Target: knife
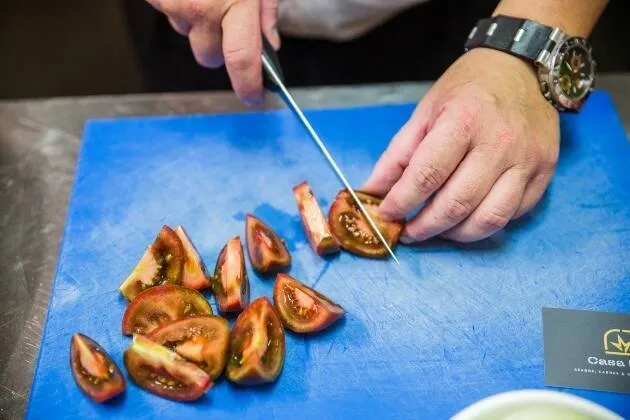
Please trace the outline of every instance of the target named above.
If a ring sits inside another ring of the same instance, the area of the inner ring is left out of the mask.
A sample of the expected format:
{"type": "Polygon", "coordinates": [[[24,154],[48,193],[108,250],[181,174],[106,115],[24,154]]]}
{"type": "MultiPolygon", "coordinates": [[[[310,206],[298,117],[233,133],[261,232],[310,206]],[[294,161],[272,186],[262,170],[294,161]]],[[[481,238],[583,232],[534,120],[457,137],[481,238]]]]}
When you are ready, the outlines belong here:
{"type": "Polygon", "coordinates": [[[292,96],[288,91],[285,84],[282,69],[276,52],[263,34],[262,38],[263,42],[262,60],[264,84],[266,88],[278,94],[297,117],[326,158],[338,177],[349,192],[359,208],[366,218],[373,231],[385,247],[395,262],[400,265],[399,261],[395,255],[374,221],[365,208],[325,145],[316,132],[292,96]]]}

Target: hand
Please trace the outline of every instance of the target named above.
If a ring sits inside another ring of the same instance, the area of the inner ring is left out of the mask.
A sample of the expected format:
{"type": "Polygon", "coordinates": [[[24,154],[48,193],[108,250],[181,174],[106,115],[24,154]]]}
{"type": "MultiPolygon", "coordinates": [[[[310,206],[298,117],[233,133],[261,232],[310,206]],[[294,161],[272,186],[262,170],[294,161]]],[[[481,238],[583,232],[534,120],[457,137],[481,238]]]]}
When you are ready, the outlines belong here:
{"type": "Polygon", "coordinates": [[[520,59],[501,52],[487,49],[475,49],[466,53],[447,70],[417,107],[408,122],[398,131],[362,189],[385,196],[378,210],[384,218],[403,218],[429,200],[423,208],[408,222],[401,238],[402,242],[409,243],[439,236],[462,242],[471,242],[485,238],[502,229],[509,221],[530,211],[541,198],[553,174],[559,153],[559,119],[557,111],[543,98],[533,69],[520,59]]]}
{"type": "Polygon", "coordinates": [[[278,9],[278,0],[147,0],[154,8],[166,14],[173,28],[179,33],[188,37],[196,61],[204,67],[217,68],[225,64],[234,90],[239,98],[250,105],[259,104],[263,98],[261,53],[262,49],[261,30],[276,50],[280,45],[280,38],[276,28],[278,9]]]}

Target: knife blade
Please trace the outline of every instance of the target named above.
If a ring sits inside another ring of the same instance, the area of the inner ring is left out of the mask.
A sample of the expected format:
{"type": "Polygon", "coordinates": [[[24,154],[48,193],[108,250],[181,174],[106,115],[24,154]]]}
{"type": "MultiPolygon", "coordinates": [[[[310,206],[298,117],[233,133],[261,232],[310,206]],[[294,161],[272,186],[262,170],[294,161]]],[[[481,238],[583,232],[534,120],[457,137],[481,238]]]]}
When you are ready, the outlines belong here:
{"type": "Polygon", "coordinates": [[[264,81],[265,87],[278,94],[297,117],[321,151],[336,174],[350,194],[365,217],[374,233],[385,247],[396,264],[400,265],[399,261],[378,227],[358,197],[338,165],[319,136],[310,123],[286,87],[282,70],[275,50],[263,35],[263,44],[262,61],[264,81]]]}

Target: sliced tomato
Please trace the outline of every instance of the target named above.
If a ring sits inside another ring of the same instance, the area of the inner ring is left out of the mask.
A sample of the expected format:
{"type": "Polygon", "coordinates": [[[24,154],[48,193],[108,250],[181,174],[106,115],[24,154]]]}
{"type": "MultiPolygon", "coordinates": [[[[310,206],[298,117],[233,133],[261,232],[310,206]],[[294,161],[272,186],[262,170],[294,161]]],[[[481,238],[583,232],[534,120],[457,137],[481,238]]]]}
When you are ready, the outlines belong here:
{"type": "Polygon", "coordinates": [[[291,257],[289,252],[284,243],[270,227],[255,216],[248,214],[246,217],[246,239],[249,258],[251,263],[255,270],[261,273],[268,273],[281,271],[288,268],[291,263],[291,257]]]}
{"type": "Polygon", "coordinates": [[[161,325],[175,320],[197,315],[212,315],[212,310],[210,304],[202,294],[195,290],[173,285],[163,285],[150,288],[139,294],[126,308],[122,323],[122,331],[124,335],[141,334],[147,334],[161,325]]]}
{"type": "Polygon", "coordinates": [[[155,239],[153,243],[149,246],[136,266],[131,273],[119,287],[120,292],[124,295],[127,300],[131,301],[141,292],[151,287],[163,284],[181,284],[185,255],[183,245],[177,234],[169,227],[164,225],[155,239]]]}
{"type": "Polygon", "coordinates": [[[347,313],[345,309],[322,294],[300,282],[287,274],[279,273],[274,286],[274,303],[285,326],[292,331],[298,333],[310,333],[323,330],[327,328],[347,313]]]}
{"type": "Polygon", "coordinates": [[[292,189],[299,209],[302,223],[312,248],[316,252],[321,256],[327,255],[338,252],[340,248],[339,242],[332,234],[330,227],[319,205],[309,184],[306,181],[299,184],[292,189]]]}
{"type": "Polygon", "coordinates": [[[73,374],[75,380],[80,389],[90,398],[94,401],[100,403],[111,399],[124,392],[126,387],[126,382],[118,367],[105,350],[96,342],[90,338],[80,333],[75,333],[72,337],[71,342],[70,361],[73,374]]]}
{"type": "MultiPolygon", "coordinates": [[[[369,223],[347,190],[343,189],[337,195],[329,213],[329,222],[333,233],[343,248],[358,255],[377,258],[387,256],[387,249],[373,232],[369,223]]],[[[357,195],[387,241],[390,248],[394,247],[397,243],[404,226],[404,221],[385,221],[379,217],[376,210],[382,200],[378,198],[357,190],[357,195]]]]}
{"type": "Polygon", "coordinates": [[[182,273],[182,286],[189,288],[200,290],[208,287],[211,285],[210,280],[207,275],[206,267],[201,258],[198,251],[184,228],[180,225],[174,230],[182,243],[185,255],[185,260],[182,273]]]}
{"type": "Polygon", "coordinates": [[[250,292],[249,281],[246,269],[242,244],[239,236],[237,236],[228,241],[220,253],[216,264],[214,277],[213,290],[217,303],[218,307],[221,312],[238,312],[243,310],[249,304],[250,296],[250,292]]]}
{"type": "Polygon", "coordinates": [[[213,383],[209,375],[196,365],[187,361],[176,353],[164,347],[141,335],[134,335],[133,343],[124,353],[124,363],[127,371],[133,382],[142,388],[161,397],[181,401],[191,401],[200,398],[206,391],[212,387],[213,383]]]}
{"type": "Polygon", "coordinates": [[[284,329],[281,321],[268,298],[260,297],[253,301],[249,307],[239,315],[231,332],[230,352],[226,372],[226,377],[233,382],[246,385],[255,385],[275,381],[283,367],[285,351],[285,338],[284,329]]]}
{"type": "Polygon", "coordinates": [[[217,379],[224,369],[227,361],[229,345],[229,323],[221,317],[210,315],[201,315],[174,321],[163,325],[150,333],[148,337],[153,341],[177,353],[189,361],[194,363],[206,372],[212,380],[217,379]]]}

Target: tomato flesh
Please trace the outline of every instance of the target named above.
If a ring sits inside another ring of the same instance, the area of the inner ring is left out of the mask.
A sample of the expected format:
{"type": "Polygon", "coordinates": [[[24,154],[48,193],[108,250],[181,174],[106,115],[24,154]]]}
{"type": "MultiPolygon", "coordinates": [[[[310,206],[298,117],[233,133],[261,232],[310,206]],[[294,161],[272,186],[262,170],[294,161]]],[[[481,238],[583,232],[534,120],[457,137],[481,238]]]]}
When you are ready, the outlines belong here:
{"type": "Polygon", "coordinates": [[[232,330],[229,357],[226,372],[226,377],[233,382],[246,385],[255,385],[275,381],[283,367],[285,352],[285,338],[284,329],[281,321],[268,298],[260,297],[253,301],[249,307],[239,315],[232,330]]]}
{"type": "Polygon", "coordinates": [[[282,273],[277,276],[274,288],[274,304],[282,321],[287,328],[296,333],[310,333],[324,330],[345,315],[345,309],[325,296],[294,278],[282,273]]]}
{"type": "Polygon", "coordinates": [[[250,296],[250,292],[249,281],[246,269],[242,244],[238,235],[227,242],[218,257],[215,269],[213,287],[213,292],[215,296],[219,310],[222,312],[238,312],[243,310],[249,304],[250,296]]]}
{"type": "Polygon", "coordinates": [[[119,289],[125,298],[130,301],[134,299],[139,293],[147,289],[158,285],[167,284],[181,284],[182,278],[182,274],[185,258],[184,248],[182,242],[176,233],[168,226],[164,225],[161,229],[154,241],[147,249],[134,269],[121,285],[119,289]]]}
{"type": "Polygon", "coordinates": [[[100,403],[111,399],[124,392],[126,386],[126,382],[118,367],[111,358],[100,345],[90,338],[80,333],[75,333],[72,337],[71,342],[70,361],[73,374],[75,381],[81,390],[90,398],[94,401],[100,403]]]}
{"type": "Polygon", "coordinates": [[[223,372],[227,361],[229,346],[229,326],[226,320],[217,316],[207,315],[202,315],[174,321],[164,325],[152,332],[148,337],[157,343],[164,346],[200,367],[214,380],[223,372]]]}
{"type": "Polygon", "coordinates": [[[209,303],[201,293],[195,290],[173,285],[163,285],[150,288],[141,293],[127,306],[122,323],[122,331],[124,335],[141,334],[147,334],[163,324],[179,319],[197,315],[212,315],[212,309],[209,303]]]}
{"type": "Polygon", "coordinates": [[[182,286],[198,290],[206,288],[210,286],[210,281],[207,275],[205,266],[196,248],[185,229],[181,226],[176,227],[175,231],[182,243],[185,255],[185,260],[182,273],[182,286]]]}
{"type": "Polygon", "coordinates": [[[141,335],[134,335],[132,345],[125,351],[123,360],[128,374],[134,383],[144,389],[156,395],[173,400],[184,401],[191,401],[200,398],[213,384],[210,376],[196,365],[187,361],[176,353],[164,347],[141,335]]]}
{"type": "MultiPolygon", "coordinates": [[[[387,249],[373,232],[370,225],[348,191],[344,189],[338,193],[329,213],[329,221],[333,234],[344,249],[360,256],[376,258],[388,256],[387,249]]],[[[385,221],[379,217],[376,210],[382,200],[358,190],[357,195],[387,241],[390,248],[394,247],[397,243],[404,226],[404,221],[385,221]]]]}
{"type": "Polygon", "coordinates": [[[261,273],[269,273],[281,271],[287,269],[291,264],[291,257],[289,252],[284,243],[270,227],[255,216],[248,214],[246,217],[246,239],[249,258],[252,265],[255,270],[261,273]]]}
{"type": "Polygon", "coordinates": [[[321,256],[323,256],[339,252],[340,248],[339,243],[330,230],[330,227],[317,201],[311,188],[308,183],[304,181],[293,188],[293,192],[297,203],[301,218],[302,223],[312,248],[316,252],[321,256]]]}

